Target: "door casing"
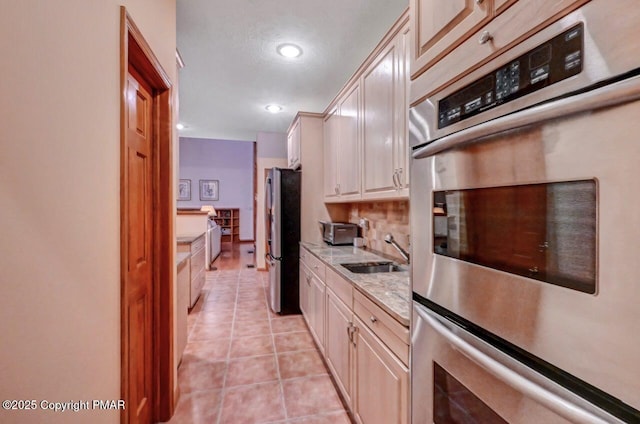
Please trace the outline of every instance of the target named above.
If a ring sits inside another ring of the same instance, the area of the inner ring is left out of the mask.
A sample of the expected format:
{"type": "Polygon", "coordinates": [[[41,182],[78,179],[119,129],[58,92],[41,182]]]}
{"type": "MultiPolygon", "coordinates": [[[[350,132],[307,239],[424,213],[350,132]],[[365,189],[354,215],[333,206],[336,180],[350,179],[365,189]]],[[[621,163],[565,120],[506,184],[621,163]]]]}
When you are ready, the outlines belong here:
{"type": "MultiPolygon", "coordinates": [[[[172,85],[170,79],[124,6],[121,6],[121,36],[120,63],[121,98],[120,167],[121,190],[120,197],[121,224],[121,397],[126,400],[128,395],[128,352],[125,316],[126,312],[125,295],[127,291],[126,265],[127,249],[126,230],[127,226],[126,193],[126,119],[128,112],[126,97],[126,85],[128,69],[132,66],[153,90],[153,157],[152,198],[153,209],[152,274],[152,319],[153,385],[154,389],[151,410],[151,421],[168,421],[173,414],[178,395],[174,391],[175,372],[174,367],[174,329],[173,325],[174,285],[174,241],[173,167],[172,154],[173,128],[172,85]]],[[[129,409],[125,408],[121,413],[121,422],[130,423],[129,409]]]]}

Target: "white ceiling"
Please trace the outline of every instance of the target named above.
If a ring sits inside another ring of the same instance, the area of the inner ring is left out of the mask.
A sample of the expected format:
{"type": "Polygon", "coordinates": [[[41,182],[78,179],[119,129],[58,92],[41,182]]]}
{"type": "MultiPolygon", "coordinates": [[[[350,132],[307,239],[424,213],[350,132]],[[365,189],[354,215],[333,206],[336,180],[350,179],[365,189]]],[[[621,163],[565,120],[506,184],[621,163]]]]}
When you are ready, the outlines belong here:
{"type": "Polygon", "coordinates": [[[408,6],[407,0],[177,0],[177,46],[186,66],[179,71],[179,120],[186,128],[179,131],[179,136],[217,139],[254,141],[258,132],[285,132],[298,111],[322,112],[392,25],[408,6]],[[283,43],[294,43],[302,47],[303,55],[297,59],[287,59],[277,54],[276,47],[283,43]],[[278,115],[266,112],[265,105],[275,102],[284,108],[278,115]]]}

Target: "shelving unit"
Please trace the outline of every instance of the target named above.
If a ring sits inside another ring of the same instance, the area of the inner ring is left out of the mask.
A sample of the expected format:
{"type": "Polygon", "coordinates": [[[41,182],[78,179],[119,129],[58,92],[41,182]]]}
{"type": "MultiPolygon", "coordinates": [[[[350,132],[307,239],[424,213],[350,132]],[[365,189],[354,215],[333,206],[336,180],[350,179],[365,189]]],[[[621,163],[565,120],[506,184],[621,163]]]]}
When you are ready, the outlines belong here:
{"type": "Polygon", "coordinates": [[[238,208],[225,209],[219,208],[221,209],[216,208],[217,216],[214,218],[216,222],[221,228],[221,235],[222,233],[221,242],[240,242],[239,227],[240,216],[238,208]]]}

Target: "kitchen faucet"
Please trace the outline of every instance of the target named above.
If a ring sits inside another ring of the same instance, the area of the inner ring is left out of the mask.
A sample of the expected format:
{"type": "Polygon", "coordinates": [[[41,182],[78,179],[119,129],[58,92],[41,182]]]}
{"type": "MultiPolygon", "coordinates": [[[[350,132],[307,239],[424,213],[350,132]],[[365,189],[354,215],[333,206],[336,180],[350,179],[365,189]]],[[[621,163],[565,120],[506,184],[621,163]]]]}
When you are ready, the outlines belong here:
{"type": "Polygon", "coordinates": [[[399,251],[400,254],[406,261],[408,265],[410,262],[410,256],[408,252],[398,245],[398,244],[394,239],[393,235],[389,233],[385,236],[384,240],[385,242],[390,244],[399,251]]]}

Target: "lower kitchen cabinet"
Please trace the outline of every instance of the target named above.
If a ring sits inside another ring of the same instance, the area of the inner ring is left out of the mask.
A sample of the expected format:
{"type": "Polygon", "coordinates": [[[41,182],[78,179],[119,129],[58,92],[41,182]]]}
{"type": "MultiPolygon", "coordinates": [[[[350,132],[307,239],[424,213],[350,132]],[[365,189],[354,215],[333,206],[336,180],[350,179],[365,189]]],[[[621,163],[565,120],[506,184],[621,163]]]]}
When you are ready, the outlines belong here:
{"type": "Polygon", "coordinates": [[[300,284],[300,304],[306,322],[345,401],[359,424],[407,424],[409,417],[409,387],[408,358],[409,330],[354,287],[352,283],[305,249],[301,247],[300,284]]]}
{"type": "Polygon", "coordinates": [[[177,252],[186,252],[190,253],[190,285],[189,308],[193,308],[200,295],[206,279],[205,269],[206,259],[206,251],[205,247],[206,241],[205,232],[194,237],[187,236],[183,237],[179,236],[178,239],[177,252]]]}
{"type": "Polygon", "coordinates": [[[309,293],[310,277],[308,277],[310,272],[306,266],[300,260],[299,271],[299,299],[300,309],[304,317],[308,317],[309,313],[308,305],[309,301],[309,293]]]}
{"type": "Polygon", "coordinates": [[[355,321],[357,330],[354,334],[355,340],[355,386],[352,410],[357,422],[361,424],[386,424],[391,423],[404,424],[408,423],[409,411],[408,405],[409,393],[409,378],[408,369],[357,317],[355,321]]]}
{"type": "Polygon", "coordinates": [[[311,333],[322,353],[324,354],[325,314],[325,293],[326,289],[325,284],[305,263],[304,260],[301,260],[300,269],[300,306],[311,333]]]}
{"type": "Polygon", "coordinates": [[[326,308],[326,324],[325,358],[331,372],[347,404],[352,406],[352,378],[353,348],[352,335],[353,337],[353,314],[350,308],[346,306],[331,289],[327,287],[326,308]]]}
{"type": "Polygon", "coordinates": [[[176,350],[179,363],[187,344],[188,334],[187,318],[190,300],[190,253],[183,253],[183,258],[177,265],[177,301],[176,324],[176,339],[177,343],[176,350]]]}

